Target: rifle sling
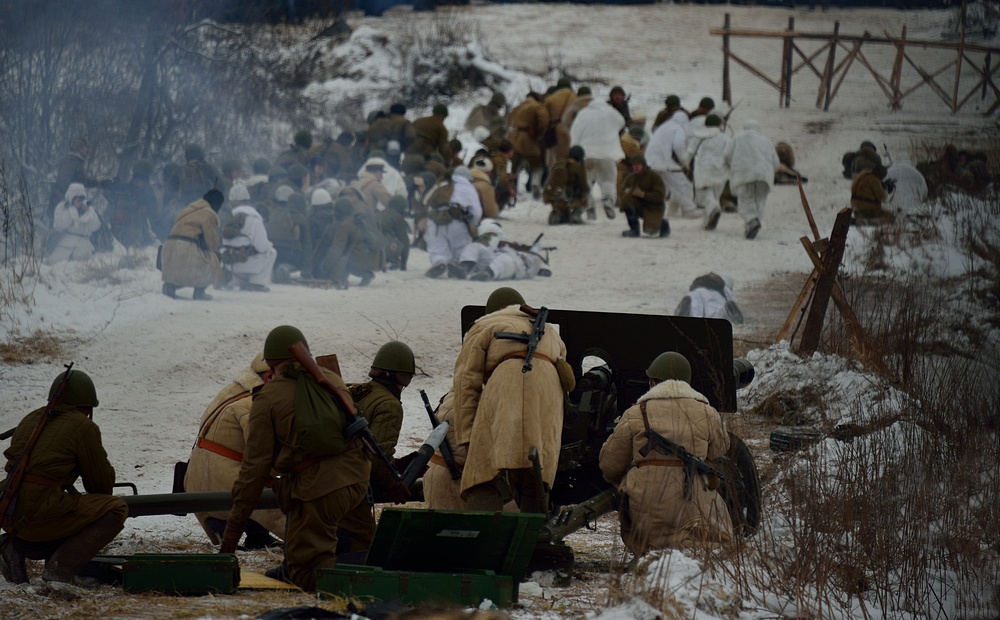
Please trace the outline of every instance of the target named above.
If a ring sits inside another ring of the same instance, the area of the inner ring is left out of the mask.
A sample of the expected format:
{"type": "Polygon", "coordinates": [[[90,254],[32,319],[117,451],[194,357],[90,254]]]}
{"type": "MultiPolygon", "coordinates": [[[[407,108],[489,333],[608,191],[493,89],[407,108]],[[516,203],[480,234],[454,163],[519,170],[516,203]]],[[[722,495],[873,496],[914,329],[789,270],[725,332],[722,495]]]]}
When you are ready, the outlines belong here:
{"type": "MultiPolygon", "coordinates": [[[[647,401],[643,401],[639,403],[645,429],[645,435],[648,439],[648,443],[645,447],[647,455],[650,447],[662,453],[664,444],[661,442],[653,442],[654,437],[663,438],[660,434],[650,429],[646,407],[647,401]]],[[[667,455],[670,456],[676,456],[679,464],[672,466],[684,468],[684,496],[686,500],[691,500],[692,496],[692,481],[694,474],[694,467],[692,463],[675,455],[667,455]]],[[[654,460],[655,463],[661,460],[654,460]]],[[[637,462],[637,467],[641,466],[637,462]]]]}

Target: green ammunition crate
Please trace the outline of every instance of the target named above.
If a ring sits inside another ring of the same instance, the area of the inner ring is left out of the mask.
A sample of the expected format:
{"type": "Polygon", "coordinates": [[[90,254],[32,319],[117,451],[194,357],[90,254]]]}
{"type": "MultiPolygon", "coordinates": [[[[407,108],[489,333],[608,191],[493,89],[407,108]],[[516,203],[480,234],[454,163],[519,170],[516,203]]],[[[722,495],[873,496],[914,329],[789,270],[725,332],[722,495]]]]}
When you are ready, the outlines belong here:
{"type": "Polygon", "coordinates": [[[122,585],[124,590],[131,592],[142,592],[151,591],[189,595],[200,595],[210,593],[219,593],[228,594],[237,591],[240,581],[240,569],[237,557],[233,554],[136,554],[126,557],[122,569],[122,585]]]}
{"type": "Polygon", "coordinates": [[[457,573],[386,571],[378,567],[351,565],[340,565],[335,568],[322,570],[316,589],[326,596],[333,594],[346,598],[355,598],[363,600],[400,600],[410,605],[429,602],[452,603],[467,606],[477,606],[485,599],[489,599],[499,607],[511,607],[513,600],[513,584],[510,576],[499,576],[491,571],[457,573]]]}
{"type": "Polygon", "coordinates": [[[540,514],[404,509],[388,508],[382,511],[375,535],[364,565],[339,565],[333,568],[319,570],[316,588],[320,594],[381,600],[401,599],[408,603],[431,601],[476,605],[487,597],[500,607],[508,607],[517,601],[519,583],[524,575],[545,517],[540,514]]]}

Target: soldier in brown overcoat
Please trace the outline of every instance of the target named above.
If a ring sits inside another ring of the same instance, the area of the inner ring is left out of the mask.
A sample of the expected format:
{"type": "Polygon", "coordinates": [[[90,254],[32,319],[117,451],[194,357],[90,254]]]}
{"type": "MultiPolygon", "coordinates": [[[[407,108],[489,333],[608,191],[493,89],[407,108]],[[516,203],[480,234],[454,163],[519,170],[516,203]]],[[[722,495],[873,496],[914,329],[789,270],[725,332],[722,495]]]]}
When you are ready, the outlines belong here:
{"type": "Polygon", "coordinates": [[[649,443],[646,433],[652,431],[681,446],[698,459],[715,459],[725,454],[729,446],[729,438],[720,414],[709,404],[708,399],[690,386],[691,370],[689,362],[678,353],[668,352],[655,359],[647,371],[650,390],[622,415],[599,455],[599,465],[606,480],[617,487],[622,498],[622,505],[619,511],[622,540],[633,554],[640,555],[650,549],[716,545],[731,540],[733,531],[728,507],[717,491],[718,482],[688,468],[680,458],[651,449],[644,455],[639,451],[649,443]]]}
{"type": "Polygon", "coordinates": [[[529,172],[532,195],[536,199],[541,197],[541,188],[544,169],[543,151],[541,140],[550,123],[549,112],[541,102],[542,95],[530,91],[525,101],[511,111],[509,118],[508,139],[512,142],[514,152],[512,173],[516,179],[522,167],[526,167],[529,172]]]}
{"type": "Polygon", "coordinates": [[[556,162],[566,158],[570,147],[570,139],[569,128],[562,124],[563,115],[575,101],[578,96],[572,91],[570,81],[566,78],[560,78],[554,91],[546,96],[543,103],[548,112],[550,121],[548,132],[549,137],[546,152],[546,165],[551,166],[556,162]]]}
{"type": "Polygon", "coordinates": [[[467,333],[455,366],[452,391],[455,395],[454,438],[457,445],[468,444],[468,456],[463,468],[461,494],[471,510],[499,511],[507,501],[514,500],[522,512],[548,513],[534,485],[528,453],[530,448],[536,448],[540,457],[543,481],[551,486],[556,474],[561,439],[564,390],[556,364],[565,364],[566,348],[556,329],[546,328],[534,354],[532,371],[522,372],[527,345],[520,340],[497,337],[499,333],[533,333],[532,316],[521,309],[524,300],[515,289],[503,287],[492,293],[486,304],[487,314],[476,321],[467,333]]]}
{"type": "MultiPolygon", "coordinates": [[[[230,491],[238,475],[249,433],[249,416],[252,403],[251,390],[264,384],[264,378],[269,369],[260,352],[247,367],[239,371],[231,383],[222,389],[209,404],[202,416],[197,439],[189,460],[184,482],[184,492],[230,491]]],[[[271,534],[283,538],[285,531],[285,517],[278,509],[254,510],[247,524],[247,535],[243,546],[248,549],[258,549],[270,546],[275,542],[271,534]]],[[[195,514],[213,544],[219,544],[223,534],[228,511],[195,514]]]]}
{"type": "Polygon", "coordinates": [[[220,222],[217,214],[224,201],[224,196],[217,190],[209,190],[202,199],[196,200],[179,213],[162,250],[162,270],[163,294],[175,299],[177,289],[190,286],[194,288],[193,300],[210,300],[211,296],[205,292],[205,288],[221,279],[221,267],[218,252],[220,241],[219,230],[220,222]]]}
{"type": "Polygon", "coordinates": [[[626,177],[622,184],[622,211],[626,216],[630,229],[621,234],[627,237],[640,237],[639,219],[642,218],[642,230],[647,234],[664,238],[670,235],[669,222],[664,218],[666,193],[665,185],[660,175],[649,168],[643,154],[634,154],[630,160],[632,172],[626,177]]]}

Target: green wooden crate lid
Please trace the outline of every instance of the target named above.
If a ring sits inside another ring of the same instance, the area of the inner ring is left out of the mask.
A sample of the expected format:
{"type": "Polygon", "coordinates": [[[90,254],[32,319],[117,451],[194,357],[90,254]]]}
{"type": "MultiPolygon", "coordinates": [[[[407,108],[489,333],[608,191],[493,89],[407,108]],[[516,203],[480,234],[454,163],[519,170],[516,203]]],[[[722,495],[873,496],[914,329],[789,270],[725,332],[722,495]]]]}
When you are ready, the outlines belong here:
{"type": "Polygon", "coordinates": [[[516,584],[523,578],[545,516],[540,514],[430,510],[386,508],[382,512],[372,544],[364,564],[399,571],[462,572],[490,570],[499,575],[511,576],[516,584]]]}

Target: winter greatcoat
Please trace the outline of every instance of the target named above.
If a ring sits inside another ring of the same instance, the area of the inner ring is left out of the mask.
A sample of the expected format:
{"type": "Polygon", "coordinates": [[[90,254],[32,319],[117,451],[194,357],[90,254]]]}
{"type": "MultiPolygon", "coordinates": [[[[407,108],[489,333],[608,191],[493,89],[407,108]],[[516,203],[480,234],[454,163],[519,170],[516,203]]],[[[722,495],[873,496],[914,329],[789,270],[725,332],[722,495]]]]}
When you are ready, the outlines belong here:
{"type": "Polygon", "coordinates": [[[657,171],[678,171],[683,169],[682,163],[686,163],[686,129],[688,122],[687,115],[681,110],[676,110],[669,119],[655,130],[646,148],[645,154],[649,167],[657,171]]]}
{"type": "Polygon", "coordinates": [[[730,184],[734,191],[740,186],[754,182],[765,182],[769,188],[773,185],[775,171],[779,168],[779,161],[773,143],[761,133],[759,124],[754,121],[747,121],[744,126],[744,130],[736,134],[725,147],[723,156],[730,169],[730,184]]]}
{"type": "MultiPolygon", "coordinates": [[[[81,408],[66,405],[56,407],[58,414],[50,417],[29,458],[24,480],[18,492],[13,517],[6,521],[6,530],[29,542],[55,541],[72,536],[107,514],[117,514],[123,522],[129,510],[122,498],[111,495],[115,481],[115,472],[103,447],[99,428],[81,408]],[[84,494],[63,491],[79,479],[83,482],[84,494]]],[[[7,460],[5,471],[10,474],[45,410],[41,407],[25,416],[17,426],[9,448],[3,453],[7,460]]],[[[0,483],[0,489],[6,484],[6,480],[0,483]]]]}
{"type": "Polygon", "coordinates": [[[555,478],[561,439],[564,394],[554,362],[566,357],[566,348],[554,325],[548,325],[538,344],[531,372],[522,372],[523,359],[515,356],[526,351],[526,344],[517,340],[496,338],[497,332],[532,333],[532,317],[521,311],[518,306],[508,306],[476,320],[466,335],[454,369],[453,390],[455,397],[455,443],[469,445],[461,486],[463,497],[472,486],[493,481],[504,469],[523,470],[532,468],[527,451],[534,446],[539,452],[543,478],[550,486],[555,478]]]}
{"type": "Polygon", "coordinates": [[[729,178],[729,170],[724,157],[726,147],[729,141],[728,137],[715,126],[708,126],[695,131],[693,138],[688,145],[685,158],[693,167],[694,184],[695,188],[701,188],[719,186],[724,186],[729,178]]]}
{"type": "Polygon", "coordinates": [[[233,209],[233,217],[243,215],[244,221],[239,236],[222,240],[223,246],[233,248],[247,248],[251,253],[246,261],[234,263],[230,266],[232,273],[246,278],[249,283],[263,286],[271,282],[271,272],[277,257],[277,251],[268,239],[264,221],[256,209],[248,205],[242,205],[233,209]]]}
{"type": "MultiPolygon", "coordinates": [[[[184,482],[185,492],[231,491],[240,471],[241,463],[235,456],[242,458],[250,431],[249,418],[252,402],[250,390],[265,383],[253,369],[245,368],[238,373],[232,382],[221,390],[207,407],[201,418],[197,442],[190,456],[184,482]]],[[[255,510],[249,517],[280,538],[285,537],[285,518],[279,509],[255,510]]],[[[206,518],[227,519],[228,512],[196,513],[196,517],[211,540],[217,543],[215,532],[206,525],[206,518]]]]}
{"type": "Polygon", "coordinates": [[[219,231],[220,222],[217,214],[205,199],[199,199],[189,205],[178,214],[168,238],[163,245],[162,260],[162,281],[180,287],[205,288],[219,280],[221,273],[220,263],[217,253],[220,244],[219,231]]]}
{"type": "Polygon", "coordinates": [[[541,162],[542,150],[540,141],[550,122],[549,113],[543,104],[532,98],[529,98],[511,111],[509,119],[508,139],[512,142],[515,154],[533,161],[541,162]]]}
{"type": "Polygon", "coordinates": [[[614,431],[601,449],[599,463],[605,479],[618,487],[624,501],[620,514],[623,541],[633,553],[641,554],[652,548],[680,547],[725,542],[732,538],[732,524],[726,504],[716,490],[709,489],[700,473],[690,479],[691,498],[685,498],[685,470],[678,459],[652,449],[645,457],[638,451],[648,443],[640,405],[645,403],[650,429],[687,449],[691,454],[702,459],[716,459],[728,451],[729,439],[719,413],[708,404],[708,399],[683,381],[663,381],[652,388],[621,416],[614,431]]]}
{"type": "Polygon", "coordinates": [[[587,204],[590,193],[590,185],[587,173],[582,163],[572,159],[567,159],[556,163],[550,170],[548,178],[543,189],[542,198],[545,203],[551,205],[553,209],[567,216],[571,215],[573,211],[587,204]]]}
{"type": "Polygon", "coordinates": [[[474,166],[471,170],[472,178],[472,183],[478,195],[482,208],[482,218],[497,218],[500,210],[496,200],[496,193],[493,187],[492,181],[488,173],[484,170],[474,166]]]}
{"type": "Polygon", "coordinates": [[[358,179],[350,184],[341,191],[340,197],[345,197],[351,199],[357,212],[365,212],[374,215],[378,209],[378,205],[387,206],[393,195],[371,172],[363,171],[358,173],[358,179]]]}
{"type": "MultiPolygon", "coordinates": [[[[428,509],[437,510],[468,510],[467,503],[461,498],[461,478],[454,481],[439,449],[435,454],[427,471],[423,478],[423,490],[428,509]]],[[[435,413],[438,422],[449,422],[449,427],[446,437],[457,465],[460,470],[464,467],[468,450],[468,443],[459,443],[456,436],[454,417],[454,403],[453,392],[449,391],[442,399],[435,413]]]]}
{"type": "Polygon", "coordinates": [[[434,115],[417,119],[413,123],[413,129],[416,137],[406,152],[422,154],[425,158],[429,158],[435,152],[439,153],[446,163],[452,159],[452,152],[449,145],[449,136],[448,131],[444,124],[444,117],[434,115]]]}
{"type": "MultiPolygon", "coordinates": [[[[233,486],[233,505],[226,528],[244,525],[251,516],[272,470],[288,477],[288,495],[299,504],[287,514],[287,530],[285,538],[285,557],[292,582],[306,590],[314,590],[317,569],[336,565],[337,524],[345,515],[360,502],[368,485],[371,466],[370,458],[358,439],[351,440],[343,452],[317,461],[296,473],[292,472],[302,459],[294,450],[297,376],[304,371],[295,361],[287,364],[276,377],[264,385],[254,397],[249,417],[249,432],[239,475],[233,486]]],[[[336,373],[323,369],[324,374],[335,385],[346,391],[346,385],[336,373]]]]}
{"type": "Polygon", "coordinates": [[[549,131],[554,132],[555,144],[550,149],[549,157],[551,162],[559,161],[567,157],[571,142],[568,128],[561,123],[563,115],[576,99],[576,95],[571,89],[563,87],[545,97],[543,104],[549,113],[550,125],[549,131]]]}
{"type": "Polygon", "coordinates": [[[889,220],[893,219],[893,214],[887,212],[882,209],[882,203],[887,196],[881,180],[873,171],[866,169],[859,173],[852,183],[851,190],[851,206],[856,219],[873,221],[884,220],[889,220]]]}

